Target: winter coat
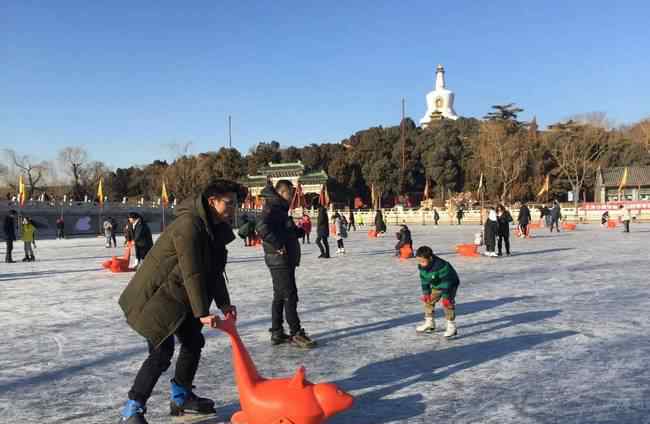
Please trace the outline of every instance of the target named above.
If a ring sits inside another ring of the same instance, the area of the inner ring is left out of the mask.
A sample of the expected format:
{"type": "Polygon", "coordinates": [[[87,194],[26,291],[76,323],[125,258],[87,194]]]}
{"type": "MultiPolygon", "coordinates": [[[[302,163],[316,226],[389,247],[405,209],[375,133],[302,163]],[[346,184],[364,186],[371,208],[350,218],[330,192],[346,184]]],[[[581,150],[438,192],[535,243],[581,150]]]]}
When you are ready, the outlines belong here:
{"type": "Polygon", "coordinates": [[[36,232],[36,227],[31,223],[27,223],[29,224],[23,224],[21,228],[22,234],[22,241],[27,242],[32,242],[35,240],[36,232]]]}
{"type": "Polygon", "coordinates": [[[339,216],[335,218],[335,222],[336,235],[335,233],[336,240],[341,240],[345,238],[347,238],[347,227],[343,220],[341,216],[339,216]]]}
{"type": "Polygon", "coordinates": [[[398,234],[398,238],[399,240],[396,246],[396,249],[399,249],[404,246],[412,246],[412,237],[410,229],[405,225],[403,225],[400,230],[398,234]]]}
{"type": "Polygon", "coordinates": [[[329,225],[329,219],[327,210],[321,206],[318,211],[317,230],[317,235],[320,237],[325,238],[329,237],[330,230],[329,225]]]}
{"type": "Polygon", "coordinates": [[[255,233],[255,229],[256,225],[254,221],[248,220],[247,220],[239,227],[238,234],[240,238],[245,239],[254,235],[255,233]]]}
{"type": "Polygon", "coordinates": [[[144,259],[153,246],[152,234],[147,224],[142,221],[144,220],[139,219],[134,226],[133,232],[135,248],[136,252],[136,258],[140,260],[144,259]]]}
{"type": "Polygon", "coordinates": [[[502,237],[508,235],[510,231],[510,223],[514,220],[508,210],[503,212],[505,213],[497,217],[498,229],[497,235],[502,237]]]}
{"type": "Polygon", "coordinates": [[[437,210],[434,210],[434,216],[433,214],[434,220],[435,222],[436,220],[436,222],[440,220],[440,216],[437,210]]]}
{"type": "Polygon", "coordinates": [[[530,211],[528,207],[524,205],[520,208],[518,217],[518,221],[520,225],[527,225],[529,224],[531,220],[531,216],[530,211]]]}
{"type": "Polygon", "coordinates": [[[382,212],[378,211],[375,216],[375,224],[376,232],[379,233],[385,233],[387,229],[386,225],[384,221],[382,212]]]}
{"type": "Polygon", "coordinates": [[[65,226],[65,221],[62,219],[58,219],[56,222],[56,228],[59,230],[63,230],[65,226]]]}
{"type": "Polygon", "coordinates": [[[103,222],[104,233],[106,237],[110,237],[113,231],[112,225],[110,221],[108,220],[107,220],[103,222]]]}
{"type": "Polygon", "coordinates": [[[457,214],[456,212],[457,219],[462,219],[464,216],[464,210],[462,209],[458,209],[457,214]]]}
{"type": "Polygon", "coordinates": [[[194,199],[190,199],[180,204],[176,211],[176,218],[164,231],[120,297],[119,302],[129,325],[137,332],[157,347],[167,338],[174,333],[185,319],[189,317],[198,318],[209,315],[212,301],[220,308],[230,305],[230,299],[223,274],[227,260],[227,252],[226,245],[235,239],[231,226],[224,222],[216,222],[208,210],[207,200],[202,195],[194,199]]]}
{"type": "Polygon", "coordinates": [[[632,221],[632,212],[630,208],[626,207],[625,206],[622,210],[621,220],[624,221],[632,221]]]}
{"type": "Polygon", "coordinates": [[[312,229],[312,223],[310,217],[306,215],[304,215],[301,220],[301,227],[305,233],[306,234],[310,234],[312,229]]]}
{"type": "Polygon", "coordinates": [[[430,295],[433,289],[440,291],[442,299],[454,299],[460,282],[458,275],[452,265],[448,262],[434,255],[434,256],[429,266],[425,267],[418,266],[420,276],[422,293],[426,295],[430,295]]]}
{"type": "Polygon", "coordinates": [[[6,216],[4,221],[3,228],[6,240],[15,241],[16,239],[16,235],[15,220],[12,215],[7,215],[9,216],[6,216]]]}
{"type": "Polygon", "coordinates": [[[484,235],[486,246],[492,246],[493,241],[495,240],[498,233],[498,223],[497,219],[496,214],[493,215],[491,211],[485,223],[484,228],[484,235]]]}
{"type": "Polygon", "coordinates": [[[558,221],[562,218],[561,213],[561,208],[559,204],[557,204],[551,209],[550,214],[553,221],[558,221]]]}
{"type": "Polygon", "coordinates": [[[268,185],[262,190],[261,194],[265,199],[265,205],[260,219],[257,226],[257,231],[263,242],[263,247],[265,255],[265,263],[271,269],[278,269],[296,267],[300,265],[301,253],[301,249],[298,240],[304,233],[301,229],[297,228],[293,220],[289,215],[289,203],[279,195],[272,186],[268,185]],[[282,249],[286,250],[284,254],[277,253],[282,249]]]}

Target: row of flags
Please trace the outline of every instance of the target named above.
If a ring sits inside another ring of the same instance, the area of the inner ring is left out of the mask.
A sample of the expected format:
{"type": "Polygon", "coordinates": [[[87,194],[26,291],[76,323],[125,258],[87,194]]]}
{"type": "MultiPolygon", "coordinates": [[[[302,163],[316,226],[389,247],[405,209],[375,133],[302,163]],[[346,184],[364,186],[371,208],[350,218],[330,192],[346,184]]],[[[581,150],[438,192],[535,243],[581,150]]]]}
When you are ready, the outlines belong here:
{"type": "MultiPolygon", "coordinates": [[[[307,207],[306,200],[301,184],[298,184],[291,202],[291,209],[302,208],[307,207]]],[[[19,191],[18,200],[21,207],[23,207],[26,200],[26,189],[23,177],[21,174],[18,185],[19,191]]],[[[244,202],[244,207],[249,208],[257,208],[261,207],[261,201],[257,195],[255,200],[252,197],[249,189],[247,197],[244,202]]],[[[381,191],[375,189],[374,183],[371,186],[371,202],[373,208],[380,207],[381,191]]],[[[323,183],[319,197],[320,204],[327,207],[330,203],[330,196],[327,187],[323,183]]],[[[161,202],[163,207],[167,208],[169,204],[169,197],[165,182],[163,179],[161,190],[161,202]]],[[[97,197],[101,206],[103,206],[105,197],[103,187],[103,178],[100,178],[97,191],[97,197]]],[[[539,197],[546,193],[550,193],[550,175],[546,175],[544,183],[537,195],[539,197]]],[[[622,192],[628,181],[629,175],[628,167],[626,166],[618,188],[618,192],[622,192]]],[[[430,191],[429,178],[427,178],[424,190],[424,199],[430,199],[430,191]]],[[[480,193],[484,186],[484,178],[483,173],[481,173],[477,191],[480,193]]]]}

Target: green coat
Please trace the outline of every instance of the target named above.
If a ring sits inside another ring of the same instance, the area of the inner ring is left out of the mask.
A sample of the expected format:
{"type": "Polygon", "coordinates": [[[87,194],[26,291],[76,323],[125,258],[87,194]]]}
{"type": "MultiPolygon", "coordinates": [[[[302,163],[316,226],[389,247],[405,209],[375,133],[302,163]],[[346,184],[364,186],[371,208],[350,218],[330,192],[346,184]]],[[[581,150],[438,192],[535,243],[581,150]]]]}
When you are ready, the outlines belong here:
{"type": "Polygon", "coordinates": [[[434,255],[433,259],[427,268],[418,267],[420,275],[421,283],[422,293],[426,295],[431,294],[433,289],[441,292],[441,298],[448,298],[454,300],[457,289],[460,283],[458,275],[452,265],[446,261],[434,255]]]}
{"type": "Polygon", "coordinates": [[[168,337],[173,334],[187,317],[198,318],[208,315],[213,300],[219,308],[230,305],[230,300],[224,277],[224,272],[227,259],[226,245],[235,239],[231,225],[224,222],[216,223],[208,211],[207,201],[200,195],[198,198],[184,202],[177,208],[177,218],[167,228],[157,241],[120,297],[119,303],[130,326],[157,347],[168,337]]]}

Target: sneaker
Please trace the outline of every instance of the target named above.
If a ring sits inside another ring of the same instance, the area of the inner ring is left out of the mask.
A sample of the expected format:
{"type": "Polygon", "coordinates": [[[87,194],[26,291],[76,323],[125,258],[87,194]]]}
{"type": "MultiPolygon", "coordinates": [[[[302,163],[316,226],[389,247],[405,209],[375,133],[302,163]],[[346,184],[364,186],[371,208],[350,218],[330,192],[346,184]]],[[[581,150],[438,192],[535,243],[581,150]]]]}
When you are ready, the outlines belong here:
{"type": "Polygon", "coordinates": [[[290,342],[294,345],[301,348],[310,349],[316,347],[316,342],[309,338],[305,331],[301,329],[300,331],[290,337],[290,342]]]}
{"type": "Polygon", "coordinates": [[[270,330],[271,334],[271,341],[272,345],[279,345],[287,343],[290,341],[291,337],[285,333],[284,329],[276,331],[270,330]]]}
{"type": "Polygon", "coordinates": [[[129,400],[126,404],[122,411],[120,420],[118,424],[149,424],[144,417],[144,415],[146,412],[146,408],[140,403],[134,400],[129,400]]]}
{"type": "Polygon", "coordinates": [[[212,414],[216,412],[214,408],[214,401],[210,399],[198,397],[192,390],[178,384],[172,378],[171,383],[170,415],[175,416],[182,416],[186,414],[212,414]]]}

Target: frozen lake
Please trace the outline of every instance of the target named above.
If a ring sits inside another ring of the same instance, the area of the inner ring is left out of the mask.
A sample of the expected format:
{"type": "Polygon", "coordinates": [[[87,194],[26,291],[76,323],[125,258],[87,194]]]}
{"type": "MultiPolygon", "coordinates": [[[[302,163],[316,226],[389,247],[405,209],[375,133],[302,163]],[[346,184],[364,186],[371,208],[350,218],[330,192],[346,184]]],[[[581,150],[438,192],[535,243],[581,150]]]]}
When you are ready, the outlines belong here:
{"type": "MultiPolygon", "coordinates": [[[[442,312],[437,310],[439,332],[434,335],[417,335],[413,328],[423,319],[415,260],[400,262],[392,256],[394,226],[383,239],[369,240],[364,231],[353,233],[346,242],[347,256],[321,261],[314,244],[305,247],[298,275],[301,317],[306,330],[323,345],[314,351],[300,351],[288,346],[270,347],[269,329],[271,282],[260,249],[244,248],[241,239],[230,244],[229,284],[232,300],[239,308],[241,333],[262,375],[270,377],[288,376],[303,363],[312,382],[333,381],[358,398],[354,409],[330,421],[341,424],[426,423],[650,423],[650,340],[649,251],[650,225],[634,225],[630,235],[589,224],[572,233],[551,234],[539,230],[531,240],[513,240],[513,258],[461,258],[454,253],[454,244],[471,241],[478,227],[412,227],[415,246],[427,244],[456,267],[462,280],[457,299],[459,338],[447,341],[441,336],[442,312]]],[[[35,263],[0,264],[0,328],[4,341],[0,346],[0,423],[114,423],[137,370],[146,355],[145,341],[127,327],[116,301],[131,274],[113,274],[101,269],[101,262],[114,253],[99,239],[39,240],[35,263]]],[[[196,379],[197,393],[215,399],[224,422],[237,408],[238,399],[231,368],[230,346],[226,337],[215,330],[204,330],[208,340],[196,379]]],[[[149,402],[147,418],[152,423],[168,423],[168,371],[149,402]]],[[[15,259],[22,259],[22,246],[18,243],[15,259]]]]}

